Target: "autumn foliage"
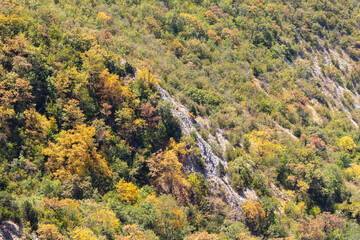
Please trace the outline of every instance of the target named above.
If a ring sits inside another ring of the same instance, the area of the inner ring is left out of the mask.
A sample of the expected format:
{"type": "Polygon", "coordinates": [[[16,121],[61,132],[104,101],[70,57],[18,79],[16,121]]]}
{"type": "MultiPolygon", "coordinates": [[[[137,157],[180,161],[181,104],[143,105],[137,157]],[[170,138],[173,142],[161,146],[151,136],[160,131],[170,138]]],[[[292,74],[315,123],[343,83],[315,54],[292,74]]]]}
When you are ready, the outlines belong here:
{"type": "Polygon", "coordinates": [[[188,189],[190,185],[187,180],[183,177],[182,168],[179,158],[187,154],[187,150],[185,148],[185,142],[176,143],[173,139],[170,142],[170,146],[164,151],[160,151],[153,155],[154,156],[146,161],[150,170],[150,174],[154,181],[157,187],[159,192],[166,193],[170,193],[177,197],[181,201],[186,201],[188,198],[188,189]]]}
{"type": "Polygon", "coordinates": [[[309,239],[319,240],[326,239],[336,232],[341,233],[345,227],[345,222],[342,218],[328,212],[324,212],[324,213],[317,215],[315,219],[308,221],[301,219],[299,225],[300,239],[309,239]]]}
{"type": "Polygon", "coordinates": [[[93,138],[95,134],[95,128],[84,125],[79,125],[74,129],[61,131],[56,143],[50,142],[48,147],[43,150],[44,155],[48,157],[48,160],[46,164],[46,168],[51,174],[53,176],[63,181],[76,174],[83,177],[93,172],[97,175],[100,175],[106,177],[111,177],[111,172],[107,165],[106,160],[97,153],[93,138]]]}
{"type": "Polygon", "coordinates": [[[175,240],[223,239],[227,240],[270,239],[335,240],[360,239],[360,134],[359,85],[360,73],[359,1],[337,0],[293,0],[289,1],[269,0],[222,1],[184,0],[161,1],[149,0],[0,0],[0,239],[9,220],[21,228],[24,239],[175,240]],[[223,160],[220,165],[212,153],[223,160]]]}
{"type": "Polygon", "coordinates": [[[259,202],[251,202],[242,206],[243,213],[246,219],[246,222],[251,230],[255,233],[260,233],[265,223],[266,214],[259,202]]]}
{"type": "Polygon", "coordinates": [[[135,203],[138,198],[138,190],[136,186],[133,183],[129,182],[129,183],[127,182],[123,179],[121,179],[116,185],[116,190],[120,197],[122,199],[128,203],[135,203]]]}

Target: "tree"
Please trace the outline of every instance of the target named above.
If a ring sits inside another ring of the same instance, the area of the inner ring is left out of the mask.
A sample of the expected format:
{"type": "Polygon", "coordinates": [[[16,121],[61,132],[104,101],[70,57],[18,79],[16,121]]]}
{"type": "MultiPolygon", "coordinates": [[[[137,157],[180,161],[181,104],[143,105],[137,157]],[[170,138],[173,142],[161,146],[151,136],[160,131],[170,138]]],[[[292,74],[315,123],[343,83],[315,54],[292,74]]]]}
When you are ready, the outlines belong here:
{"type": "Polygon", "coordinates": [[[339,209],[348,217],[356,220],[357,223],[360,223],[360,202],[357,196],[355,196],[351,198],[351,199],[340,204],[337,204],[337,208],[339,209]]]}
{"type": "Polygon", "coordinates": [[[47,138],[51,126],[51,122],[44,116],[38,113],[35,109],[36,108],[30,108],[29,110],[25,110],[24,112],[25,120],[25,135],[30,139],[33,144],[39,144],[44,142],[47,138]]]}
{"type": "Polygon", "coordinates": [[[4,112],[5,110],[10,111],[22,112],[30,106],[32,106],[31,104],[34,97],[33,97],[31,92],[32,88],[32,87],[29,82],[25,79],[21,78],[17,78],[15,82],[13,87],[9,86],[3,82],[0,82],[0,96],[1,108],[2,108],[4,112]]]}
{"type": "Polygon", "coordinates": [[[6,60],[5,65],[8,70],[12,69],[13,62],[13,58],[17,56],[27,56],[26,51],[30,44],[28,40],[26,38],[24,34],[20,34],[13,38],[5,37],[4,42],[3,51],[7,57],[6,60]]]}
{"type": "Polygon", "coordinates": [[[250,134],[246,135],[251,143],[250,149],[249,147],[250,153],[254,154],[259,157],[265,157],[272,153],[280,153],[283,151],[283,147],[277,143],[274,139],[273,135],[268,131],[258,131],[254,130],[250,134]]]}
{"type": "Polygon", "coordinates": [[[39,240],[62,240],[63,238],[63,237],[59,232],[57,228],[54,224],[41,224],[38,230],[37,231],[39,240]]]}
{"type": "MultiPolygon", "coordinates": [[[[41,204],[42,209],[41,220],[42,224],[54,224],[56,228],[62,231],[67,231],[79,225],[81,221],[83,216],[80,205],[78,200],[69,199],[67,198],[59,200],[56,198],[43,198],[41,204]]],[[[39,229],[41,232],[41,224],[40,223],[39,229]]],[[[47,226],[48,229],[51,226],[47,226]]]]}
{"type": "Polygon", "coordinates": [[[209,234],[209,233],[205,231],[203,232],[197,232],[193,234],[192,234],[185,239],[189,240],[219,240],[220,238],[215,234],[209,234]]]}
{"type": "Polygon", "coordinates": [[[7,90],[5,84],[2,82],[0,82],[0,133],[2,136],[0,140],[2,142],[7,139],[5,138],[10,135],[11,131],[10,125],[11,121],[15,114],[15,111],[13,105],[13,94],[11,91],[7,90]]]}
{"type": "Polygon", "coordinates": [[[52,176],[63,181],[68,180],[71,176],[76,174],[81,177],[84,177],[88,174],[96,173],[94,175],[102,176],[106,178],[111,178],[111,172],[105,159],[98,154],[94,142],[95,131],[94,127],[87,126],[82,124],[73,129],[67,131],[63,130],[60,133],[56,143],[49,142],[49,147],[43,149],[43,154],[49,158],[45,165],[46,169],[50,172],[52,176]]]}
{"type": "Polygon", "coordinates": [[[81,227],[77,227],[70,233],[71,237],[72,240],[98,240],[97,236],[89,229],[81,227]]]}
{"type": "Polygon", "coordinates": [[[131,183],[126,182],[123,178],[116,184],[116,190],[118,193],[121,199],[125,200],[128,204],[131,203],[135,203],[138,198],[138,190],[136,186],[130,182],[131,183]]]}
{"type": "Polygon", "coordinates": [[[303,220],[305,219],[300,219],[300,223],[298,227],[298,231],[300,232],[300,239],[323,240],[328,239],[334,234],[340,234],[344,231],[345,227],[345,220],[342,218],[328,212],[324,212],[316,216],[316,218],[309,221],[303,220]]]}
{"type": "Polygon", "coordinates": [[[294,218],[298,218],[303,217],[306,213],[307,207],[305,203],[305,202],[302,201],[298,203],[296,201],[292,200],[286,204],[284,209],[286,214],[291,216],[294,218]]]}
{"type": "Polygon", "coordinates": [[[119,105],[126,106],[132,108],[137,107],[139,102],[135,99],[135,95],[132,92],[128,85],[123,86],[119,80],[119,76],[115,74],[111,75],[107,69],[104,69],[99,76],[99,82],[96,86],[98,89],[98,94],[104,103],[107,103],[114,106],[117,110],[119,105]]]}
{"type": "Polygon", "coordinates": [[[62,114],[61,117],[61,121],[64,128],[74,128],[75,126],[83,124],[85,120],[85,116],[81,109],[79,107],[79,101],[78,101],[74,99],[70,99],[65,105],[63,108],[62,114]]]}
{"type": "Polygon", "coordinates": [[[115,120],[116,122],[119,135],[124,139],[130,141],[132,134],[139,130],[144,129],[146,125],[146,122],[142,119],[137,117],[135,113],[134,109],[126,107],[125,107],[115,112],[117,113],[115,114],[116,118],[115,120]]]}
{"type": "Polygon", "coordinates": [[[157,128],[158,130],[158,124],[161,119],[161,117],[157,115],[157,111],[152,105],[150,102],[146,102],[148,103],[141,104],[140,109],[142,117],[146,120],[148,127],[156,130],[157,128]]]}
{"type": "Polygon", "coordinates": [[[219,20],[215,14],[210,10],[207,11],[203,13],[203,14],[205,18],[210,24],[214,24],[219,21],[219,20]]]}
{"type": "Polygon", "coordinates": [[[191,186],[190,189],[191,195],[191,199],[194,203],[199,204],[204,200],[207,195],[207,189],[205,184],[205,180],[203,175],[199,173],[193,174],[195,173],[192,173],[188,175],[187,180],[191,186]]]}
{"type": "MultiPolygon", "coordinates": [[[[0,35],[1,39],[2,39],[6,37],[11,37],[15,36],[19,33],[27,28],[28,24],[29,23],[23,20],[23,19],[16,15],[6,16],[0,13],[0,35]]],[[[4,1],[0,4],[0,8],[5,9],[13,9],[14,5],[12,5],[12,2],[4,1]]]]}
{"type": "Polygon", "coordinates": [[[185,25],[185,29],[183,32],[184,35],[191,37],[191,36],[200,37],[204,36],[205,30],[204,31],[204,26],[202,22],[198,20],[196,16],[185,13],[180,13],[180,14],[184,19],[186,24],[185,25]]]}
{"type": "Polygon", "coordinates": [[[138,79],[137,77],[135,84],[135,85],[137,92],[137,93],[140,97],[140,99],[149,99],[150,95],[154,92],[152,91],[156,91],[158,86],[160,82],[160,80],[155,77],[148,69],[144,69],[142,70],[137,72],[138,79]]]}
{"type": "Polygon", "coordinates": [[[313,148],[315,149],[324,150],[325,146],[325,142],[316,134],[312,134],[309,139],[309,144],[307,145],[309,145],[313,148]]]}
{"type": "Polygon", "coordinates": [[[347,136],[342,137],[339,141],[339,144],[340,148],[344,151],[352,153],[355,148],[356,148],[356,144],[354,142],[351,137],[347,136]]]}
{"type": "Polygon", "coordinates": [[[20,214],[19,209],[14,199],[11,195],[10,193],[4,191],[0,191],[0,225],[3,221],[7,220],[11,220],[16,222],[20,222],[20,214]]]}
{"type": "Polygon", "coordinates": [[[235,190],[240,193],[243,192],[244,189],[249,186],[253,183],[253,174],[251,170],[251,166],[254,164],[251,161],[251,159],[247,159],[243,157],[239,157],[233,161],[231,161],[228,168],[228,172],[232,175],[232,180],[231,184],[234,189],[235,190]]]}
{"type": "Polygon", "coordinates": [[[61,197],[66,198],[80,199],[89,198],[93,196],[93,191],[94,191],[93,187],[91,183],[91,176],[81,177],[75,173],[74,175],[72,175],[64,181],[62,182],[61,187],[61,197]]]}
{"type": "Polygon", "coordinates": [[[114,18],[109,14],[104,12],[99,12],[98,15],[99,18],[102,23],[107,24],[112,23],[114,22],[114,18]]]}
{"type": "Polygon", "coordinates": [[[97,235],[106,235],[108,239],[113,239],[116,233],[120,226],[120,221],[116,217],[115,213],[110,209],[102,204],[103,203],[98,203],[92,200],[86,200],[84,205],[82,210],[83,210],[84,217],[82,220],[83,224],[82,225],[87,227],[93,231],[97,235]]]}
{"type": "Polygon", "coordinates": [[[59,71],[58,71],[53,79],[55,89],[57,94],[64,103],[71,99],[75,99],[79,101],[83,109],[88,108],[93,104],[90,96],[89,89],[89,75],[85,72],[80,72],[74,67],[59,71]]]}
{"type": "Polygon", "coordinates": [[[148,30],[157,38],[159,38],[161,36],[161,32],[162,24],[161,22],[152,17],[145,19],[145,25],[148,30]]]}
{"type": "Polygon", "coordinates": [[[34,97],[31,92],[32,88],[33,87],[29,84],[31,83],[25,79],[19,77],[16,81],[14,91],[13,90],[14,96],[14,106],[16,111],[21,112],[28,108],[30,106],[32,106],[30,104],[34,98],[34,97]]]}
{"type": "Polygon", "coordinates": [[[266,218],[266,214],[259,202],[252,202],[246,204],[242,206],[243,213],[245,217],[246,222],[251,231],[256,234],[260,234],[262,233],[266,218]]]}
{"type": "Polygon", "coordinates": [[[83,67],[88,70],[88,73],[90,74],[91,80],[91,84],[92,88],[94,84],[96,79],[99,75],[104,69],[105,68],[103,54],[103,50],[99,45],[93,44],[93,46],[88,51],[84,53],[83,58],[83,67]]]}
{"type": "Polygon", "coordinates": [[[175,199],[170,195],[161,195],[159,198],[152,194],[151,194],[146,197],[146,199],[141,203],[141,207],[146,209],[147,216],[141,220],[145,226],[149,228],[153,228],[156,234],[163,237],[165,239],[183,239],[187,230],[187,218],[183,208],[179,207],[175,199]]]}
{"type": "Polygon", "coordinates": [[[38,213],[31,203],[30,202],[26,200],[23,206],[23,216],[25,220],[29,222],[32,230],[37,230],[38,226],[38,213]]]}
{"type": "Polygon", "coordinates": [[[124,235],[116,236],[116,240],[135,240],[139,239],[146,240],[155,240],[160,239],[151,231],[145,231],[145,232],[140,230],[137,225],[125,225],[123,228],[124,233],[125,231],[125,237],[124,235]]]}
{"type": "Polygon", "coordinates": [[[177,40],[179,39],[176,39],[174,40],[169,44],[170,50],[174,52],[177,57],[181,57],[182,54],[185,49],[185,47],[177,40]]]}
{"type": "Polygon", "coordinates": [[[190,186],[188,182],[183,178],[182,169],[182,165],[179,161],[179,157],[182,155],[186,155],[185,143],[177,143],[172,139],[169,147],[164,151],[161,150],[154,154],[152,158],[148,159],[147,162],[150,171],[150,175],[153,179],[155,186],[160,193],[170,193],[174,195],[179,201],[184,202],[188,199],[188,189],[190,186]]]}
{"type": "Polygon", "coordinates": [[[351,163],[349,168],[345,169],[344,173],[345,173],[346,178],[349,180],[356,180],[360,178],[360,165],[356,163],[351,163]]]}

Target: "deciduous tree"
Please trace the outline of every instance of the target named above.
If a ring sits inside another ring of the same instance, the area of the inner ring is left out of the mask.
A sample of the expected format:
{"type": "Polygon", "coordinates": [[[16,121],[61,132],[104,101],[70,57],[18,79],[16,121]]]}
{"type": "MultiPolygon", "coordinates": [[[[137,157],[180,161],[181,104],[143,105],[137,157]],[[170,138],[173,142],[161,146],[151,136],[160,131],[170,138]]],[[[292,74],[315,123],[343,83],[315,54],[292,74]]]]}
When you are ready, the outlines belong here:
{"type": "Polygon", "coordinates": [[[92,127],[82,124],[73,129],[67,131],[63,130],[60,133],[56,143],[49,142],[49,147],[43,149],[43,154],[49,158],[45,166],[46,168],[54,177],[64,181],[71,177],[72,175],[76,174],[81,177],[84,177],[88,174],[94,173],[101,176],[108,178],[111,176],[111,172],[107,165],[106,160],[98,154],[94,143],[95,129],[92,127]]]}
{"type": "Polygon", "coordinates": [[[116,190],[118,193],[121,199],[122,199],[128,203],[134,203],[138,198],[138,190],[136,186],[130,182],[126,182],[123,178],[116,184],[116,190]]]}
{"type": "Polygon", "coordinates": [[[60,233],[57,228],[54,224],[41,224],[38,230],[37,231],[39,240],[62,240],[63,238],[63,237],[60,233]]]}
{"type": "Polygon", "coordinates": [[[266,214],[259,202],[251,202],[246,204],[242,206],[244,217],[245,215],[246,222],[252,232],[258,234],[262,233],[263,228],[265,223],[266,215],[266,214]]]}
{"type": "Polygon", "coordinates": [[[183,202],[187,200],[188,196],[188,189],[190,185],[183,177],[182,169],[182,165],[179,160],[179,157],[186,154],[186,150],[184,147],[184,143],[177,143],[173,140],[171,140],[170,147],[164,151],[160,151],[153,155],[153,157],[147,160],[147,162],[150,172],[150,176],[153,178],[155,186],[160,193],[170,193],[174,195],[179,201],[183,202]]]}
{"type": "Polygon", "coordinates": [[[354,142],[351,137],[347,136],[342,137],[339,141],[339,145],[341,149],[347,152],[351,152],[356,148],[356,144],[354,142]]]}
{"type": "Polygon", "coordinates": [[[25,110],[24,112],[25,120],[25,135],[27,135],[33,144],[39,144],[44,142],[47,138],[51,126],[51,122],[44,116],[38,113],[35,109],[36,108],[30,108],[29,110],[25,110]]]}

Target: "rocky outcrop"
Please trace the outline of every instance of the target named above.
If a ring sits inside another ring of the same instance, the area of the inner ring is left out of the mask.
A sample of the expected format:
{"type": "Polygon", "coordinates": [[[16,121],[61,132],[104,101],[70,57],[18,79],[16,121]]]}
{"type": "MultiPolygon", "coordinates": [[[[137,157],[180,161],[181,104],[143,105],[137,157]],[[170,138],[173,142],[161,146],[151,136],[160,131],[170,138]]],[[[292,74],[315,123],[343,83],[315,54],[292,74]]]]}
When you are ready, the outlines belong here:
{"type": "Polygon", "coordinates": [[[19,240],[24,239],[23,232],[22,228],[17,224],[11,221],[5,221],[0,224],[0,239],[9,240],[19,240]]]}
{"type": "MultiPolygon", "coordinates": [[[[232,209],[236,216],[242,212],[240,207],[246,198],[258,198],[253,190],[246,189],[242,195],[240,195],[232,189],[228,176],[223,172],[227,167],[227,162],[222,157],[215,154],[209,142],[217,142],[222,150],[225,150],[228,143],[226,139],[222,135],[220,130],[217,130],[216,137],[210,135],[208,141],[203,138],[199,133],[200,129],[204,129],[203,123],[206,122],[202,119],[196,118],[195,119],[191,117],[187,108],[173,99],[163,88],[159,87],[158,89],[163,100],[171,102],[173,106],[173,115],[179,119],[180,124],[183,134],[187,136],[191,133],[195,134],[196,138],[197,146],[200,150],[201,156],[205,163],[202,173],[211,185],[210,191],[212,195],[222,198],[232,209]],[[199,127],[195,127],[196,124],[199,127]]],[[[199,168],[191,168],[195,170],[199,168]]]]}
{"type": "MultiPolygon", "coordinates": [[[[323,74],[319,65],[318,57],[314,56],[312,59],[312,72],[314,77],[320,80],[324,94],[332,99],[336,105],[337,108],[343,110],[343,111],[354,126],[354,127],[359,128],[358,124],[352,117],[349,109],[345,106],[341,100],[344,94],[345,88],[341,86],[337,83],[333,81],[330,77],[323,74]]],[[[338,59],[340,67],[344,72],[346,68],[349,71],[352,67],[350,60],[346,61],[344,57],[341,58],[337,52],[333,51],[329,51],[323,50],[322,57],[324,58],[325,66],[331,65],[331,58],[338,59]]],[[[354,100],[354,102],[358,102],[360,97],[349,91],[348,91],[354,100]]],[[[344,78],[344,76],[341,77],[344,78]]]]}

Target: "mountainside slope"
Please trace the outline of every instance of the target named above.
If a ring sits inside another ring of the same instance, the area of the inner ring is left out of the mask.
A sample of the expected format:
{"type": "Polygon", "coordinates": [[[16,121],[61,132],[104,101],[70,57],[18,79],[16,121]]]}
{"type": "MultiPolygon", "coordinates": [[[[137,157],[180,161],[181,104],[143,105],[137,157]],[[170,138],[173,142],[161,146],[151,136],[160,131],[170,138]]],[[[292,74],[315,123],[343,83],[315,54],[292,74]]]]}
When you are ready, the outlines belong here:
{"type": "Polygon", "coordinates": [[[279,0],[170,0],[83,0],[1,0],[0,6],[0,171],[0,223],[23,227],[23,238],[56,239],[355,239],[360,239],[360,165],[359,160],[360,88],[359,84],[360,34],[360,7],[358,1],[336,0],[315,1],[279,0]]]}

